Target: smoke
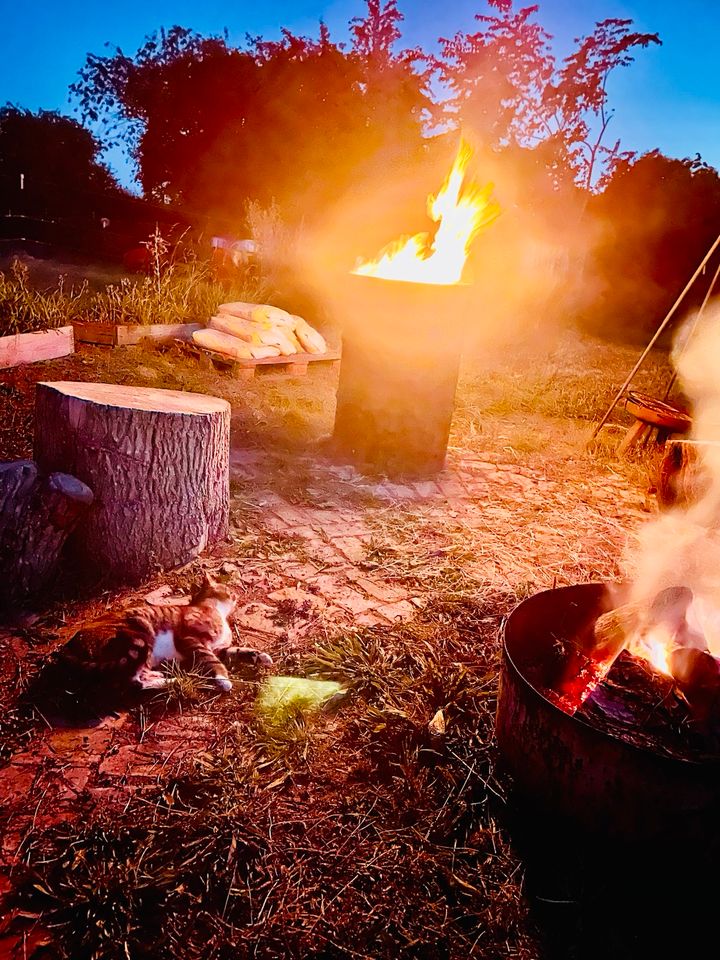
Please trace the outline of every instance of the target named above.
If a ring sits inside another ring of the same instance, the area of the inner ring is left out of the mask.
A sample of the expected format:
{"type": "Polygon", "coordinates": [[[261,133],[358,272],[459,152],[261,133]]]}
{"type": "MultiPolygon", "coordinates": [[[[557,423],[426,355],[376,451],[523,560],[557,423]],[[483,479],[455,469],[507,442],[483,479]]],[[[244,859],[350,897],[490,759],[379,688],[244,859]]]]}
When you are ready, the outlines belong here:
{"type": "MultiPolygon", "coordinates": [[[[493,197],[502,209],[499,218],[478,235],[472,246],[463,278],[468,287],[468,305],[465,320],[468,351],[485,349],[489,345],[533,338],[544,339],[576,312],[574,306],[586,262],[596,238],[596,226],[583,217],[584,201],[576,190],[557,191],[532,151],[507,150],[497,153],[478,146],[467,175],[480,184],[493,184],[493,197]]],[[[437,193],[453,163],[458,145],[457,134],[436,138],[419,155],[389,164],[379,159],[360,170],[351,189],[322,211],[307,225],[297,270],[341,323],[348,307],[347,276],[359,260],[374,259],[387,244],[401,237],[435,229],[426,209],[428,195],[437,193]]]]}
{"type": "Polygon", "coordinates": [[[693,318],[684,326],[676,340],[673,358],[679,381],[692,406],[693,424],[690,439],[702,443],[696,449],[700,459],[703,477],[702,496],[685,506],[676,506],[641,528],[639,550],[634,550],[626,557],[626,566],[633,581],[634,600],[649,601],[663,588],[682,585],[691,589],[696,598],[695,615],[706,622],[700,624],[712,653],[720,657],[720,300],[709,307],[689,340],[688,336],[694,324],[693,318]]]}

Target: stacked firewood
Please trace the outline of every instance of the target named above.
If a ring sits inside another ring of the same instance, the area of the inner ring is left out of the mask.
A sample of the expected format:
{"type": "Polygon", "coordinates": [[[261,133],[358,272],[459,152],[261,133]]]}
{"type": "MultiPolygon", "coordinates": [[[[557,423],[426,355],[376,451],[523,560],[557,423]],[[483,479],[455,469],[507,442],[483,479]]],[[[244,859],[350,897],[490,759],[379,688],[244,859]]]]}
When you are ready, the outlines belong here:
{"type": "Polygon", "coordinates": [[[302,318],[273,306],[241,302],[233,302],[220,305],[216,313],[210,320],[206,328],[193,333],[193,341],[202,348],[239,360],[261,359],[281,356],[286,357],[301,353],[323,354],[328,350],[324,338],[302,318]]]}

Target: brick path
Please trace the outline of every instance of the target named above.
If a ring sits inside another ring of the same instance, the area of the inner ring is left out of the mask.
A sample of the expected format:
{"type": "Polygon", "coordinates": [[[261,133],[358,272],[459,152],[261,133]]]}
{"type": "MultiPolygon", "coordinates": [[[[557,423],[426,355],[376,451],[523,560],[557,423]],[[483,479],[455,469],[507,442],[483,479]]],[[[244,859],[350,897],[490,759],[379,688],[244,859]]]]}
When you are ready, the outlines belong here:
{"type": "MultiPolygon", "coordinates": [[[[235,587],[241,600],[236,615],[239,641],[271,651],[275,657],[302,650],[334,630],[365,624],[383,625],[411,616],[428,600],[444,567],[458,570],[482,584],[515,591],[521,583],[537,588],[616,574],[615,562],[629,529],[646,517],[640,495],[619,478],[554,477],[510,464],[492,463],[452,450],[447,469],[437,479],[405,484],[370,482],[350,470],[300,458],[289,462],[257,453],[240,452],[233,454],[232,543],[214,565],[235,587]],[[408,578],[404,560],[416,556],[422,576],[408,578]],[[607,559],[601,552],[586,556],[588,543],[605,545],[607,559]],[[294,476],[302,477],[292,497],[294,476]]],[[[4,810],[2,840],[5,885],[30,827],[73,817],[100,802],[123,802],[129,793],[151,784],[190,752],[211,748],[216,734],[212,703],[140,727],[131,714],[112,715],[87,729],[41,727],[0,773],[4,810]]],[[[22,641],[10,631],[0,635],[0,655],[22,646],[22,641]]]]}

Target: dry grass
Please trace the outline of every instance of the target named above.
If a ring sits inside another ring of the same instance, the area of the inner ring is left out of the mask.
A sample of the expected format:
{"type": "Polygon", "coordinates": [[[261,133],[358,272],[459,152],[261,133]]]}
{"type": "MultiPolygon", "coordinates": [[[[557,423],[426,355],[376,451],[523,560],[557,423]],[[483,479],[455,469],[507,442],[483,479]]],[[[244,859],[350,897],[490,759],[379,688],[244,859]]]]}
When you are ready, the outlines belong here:
{"type": "Polygon", "coordinates": [[[172,264],[159,275],[140,278],[123,278],[117,283],[108,284],[104,290],[95,294],[88,305],[85,315],[86,320],[115,324],[142,324],[206,322],[221,302],[235,300],[263,301],[267,286],[254,277],[248,277],[231,284],[221,283],[214,279],[208,267],[198,263],[172,264]]]}
{"type": "Polygon", "coordinates": [[[240,276],[233,282],[220,282],[214,278],[208,266],[198,262],[172,263],[152,277],[121,277],[91,289],[85,280],[76,286],[68,286],[62,274],[44,289],[32,280],[29,268],[21,259],[12,260],[7,272],[0,272],[0,335],[12,334],[52,328],[78,321],[144,325],[162,323],[206,322],[221,302],[229,300],[248,300],[262,302],[268,293],[268,284],[253,275],[240,276]]]}
{"type": "MultiPolygon", "coordinates": [[[[532,345],[508,354],[481,354],[466,362],[452,434],[453,456],[536,469],[555,484],[533,496],[509,487],[455,515],[430,503],[389,502],[374,493],[372,484],[353,483],[287,452],[314,449],[332,427],[336,373],[317,370],[301,380],[238,382],[219,372],[202,370],[185,356],[148,347],[109,351],[85,347],[77,356],[13,373],[0,396],[0,446],[16,455],[30,450],[30,412],[35,379],[93,379],[195,390],[225,397],[233,403],[233,445],[269,449],[267,487],[288,503],[313,508],[352,506],[373,530],[363,563],[369,573],[411,588],[426,604],[410,623],[356,630],[325,626],[314,649],[277,658],[278,673],[335,679],[351,692],[335,711],[295,716],[272,730],[251,709],[256,686],[250,680],[221,701],[193,677],[177,672],[167,693],[134,711],[141,737],[154,719],[181,710],[212,718],[211,741],[177,767],[167,766],[156,785],[128,795],[127,805],[110,808],[81,795],[73,823],[31,829],[25,836],[14,904],[49,928],[52,960],[230,960],[236,958],[413,958],[433,960],[516,957],[537,960],[543,950],[526,901],[523,864],[508,841],[504,784],[495,771],[493,741],[500,622],[517,600],[544,586],[616,576],[619,543],[627,533],[622,517],[605,517],[583,489],[616,478],[640,478],[643,462],[617,462],[606,432],[594,456],[583,450],[589,426],[635,360],[635,352],[574,339],[552,353],[532,345]],[[441,709],[448,732],[439,738],[427,726],[441,709]],[[1,422],[4,408],[16,419],[7,431],[1,422]]],[[[234,558],[261,564],[305,559],[303,539],[270,533],[263,527],[258,478],[233,481],[231,540],[234,558]]],[[[25,744],[33,717],[9,716],[8,734],[25,744]]],[[[661,387],[665,373],[660,356],[641,382],[648,393],[661,387]]],[[[278,622],[286,625],[303,612],[288,605],[277,609],[278,622]]]]}
{"type": "Polygon", "coordinates": [[[7,272],[0,272],[0,336],[57,328],[80,318],[88,302],[87,284],[67,289],[61,276],[53,290],[38,290],[31,284],[28,267],[20,260],[13,260],[7,272]]]}
{"type": "Polygon", "coordinates": [[[491,747],[495,689],[496,629],[512,598],[488,593],[476,602],[437,603],[410,626],[338,636],[299,663],[298,670],[334,678],[353,689],[353,699],[336,713],[292,719],[284,731],[268,734],[242,704],[227,702],[222,714],[215,714],[217,747],[171,775],[155,790],[118,812],[91,812],[84,824],[32,831],[26,838],[16,901],[24,911],[38,911],[53,932],[54,956],[75,960],[127,958],[334,957],[537,957],[537,948],[521,894],[522,872],[495,817],[502,806],[502,788],[495,778],[491,747]],[[433,737],[426,725],[439,707],[447,714],[447,736],[433,737]]]}

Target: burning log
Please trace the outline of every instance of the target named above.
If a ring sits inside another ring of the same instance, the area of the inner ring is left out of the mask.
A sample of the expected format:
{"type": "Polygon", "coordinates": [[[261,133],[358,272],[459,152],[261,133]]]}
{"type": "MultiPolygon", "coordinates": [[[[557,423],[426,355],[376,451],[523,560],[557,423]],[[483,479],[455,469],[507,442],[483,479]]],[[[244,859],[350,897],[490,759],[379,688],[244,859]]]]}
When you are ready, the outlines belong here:
{"type": "Polygon", "coordinates": [[[71,539],[75,557],[82,567],[113,582],[140,582],[156,570],[180,566],[226,535],[228,526],[230,409],[227,401],[191,393],[90,383],[55,382],[36,385],[35,457],[43,470],[66,470],[91,486],[97,498],[86,519],[71,539]]]}
{"type": "Polygon", "coordinates": [[[686,616],[688,608],[693,598],[692,591],[685,587],[671,587],[660,591],[649,604],[647,601],[635,601],[626,603],[600,616],[594,626],[590,654],[595,660],[612,661],[625,646],[629,639],[646,628],[654,629],[666,627],[672,636],[687,627],[686,616]]]}
{"type": "Polygon", "coordinates": [[[710,689],[713,696],[720,693],[720,665],[710,652],[704,637],[688,624],[688,614],[694,598],[692,591],[685,587],[670,587],[661,591],[650,601],[634,601],[626,603],[599,616],[591,630],[576,637],[566,656],[557,690],[560,705],[572,713],[592,694],[595,687],[609,676],[618,657],[624,651],[644,661],[676,683],[690,703],[704,704],[710,689]]]}
{"type": "Polygon", "coordinates": [[[93,492],[83,483],[74,477],[63,473],[53,473],[48,476],[41,476],[34,462],[26,460],[0,464],[0,609],[18,609],[39,594],[50,582],[56,570],[60,553],[67,539],[93,502],[93,492]]]}

